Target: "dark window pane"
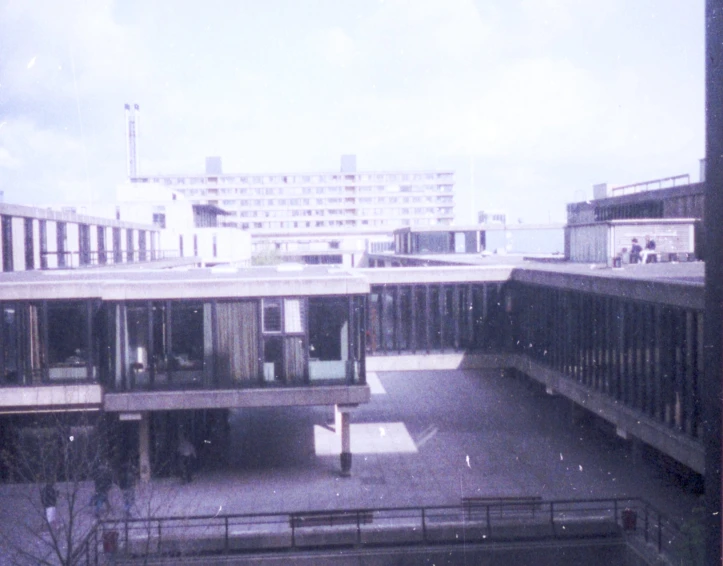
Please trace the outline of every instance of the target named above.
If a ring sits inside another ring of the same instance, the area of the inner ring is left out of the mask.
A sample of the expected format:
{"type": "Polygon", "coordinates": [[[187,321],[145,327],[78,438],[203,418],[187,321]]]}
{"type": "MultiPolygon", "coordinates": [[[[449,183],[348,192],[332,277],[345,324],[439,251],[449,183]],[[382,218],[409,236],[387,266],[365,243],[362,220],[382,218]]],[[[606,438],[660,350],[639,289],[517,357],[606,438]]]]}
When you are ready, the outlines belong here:
{"type": "Polygon", "coordinates": [[[263,328],[264,332],[281,332],[281,299],[263,299],[263,328]]]}

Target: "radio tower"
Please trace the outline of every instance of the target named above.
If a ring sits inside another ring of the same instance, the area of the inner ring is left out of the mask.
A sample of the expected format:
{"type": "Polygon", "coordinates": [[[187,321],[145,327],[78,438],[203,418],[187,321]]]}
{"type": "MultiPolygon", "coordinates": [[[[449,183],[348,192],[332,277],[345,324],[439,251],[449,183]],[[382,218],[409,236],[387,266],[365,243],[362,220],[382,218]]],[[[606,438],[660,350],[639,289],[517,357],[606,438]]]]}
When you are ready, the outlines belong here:
{"type": "Polygon", "coordinates": [[[139,104],[134,104],[132,110],[130,104],[125,104],[126,126],[127,170],[128,177],[133,178],[137,177],[138,171],[138,155],[137,148],[138,124],[140,115],[139,104]]]}

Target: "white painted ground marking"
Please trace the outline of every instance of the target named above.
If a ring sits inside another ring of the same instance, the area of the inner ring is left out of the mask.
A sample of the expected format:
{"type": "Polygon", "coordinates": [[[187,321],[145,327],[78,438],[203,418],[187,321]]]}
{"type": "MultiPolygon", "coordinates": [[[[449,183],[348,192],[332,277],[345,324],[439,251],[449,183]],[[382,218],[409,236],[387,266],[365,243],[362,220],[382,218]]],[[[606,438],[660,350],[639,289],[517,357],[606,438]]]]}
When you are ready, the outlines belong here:
{"type": "Polygon", "coordinates": [[[383,394],[387,393],[380,380],[378,376],[375,372],[367,372],[366,380],[368,385],[369,385],[371,394],[376,395],[383,394]]]}
{"type": "Polygon", "coordinates": [[[423,431],[416,443],[417,448],[419,449],[436,435],[438,431],[437,427],[431,424],[428,428],[423,431]]]}
{"type": "MultiPolygon", "coordinates": [[[[401,453],[417,453],[417,448],[404,423],[400,422],[389,422],[385,423],[351,423],[350,429],[351,453],[356,454],[401,453]],[[380,435],[381,428],[385,431],[384,436],[380,435]]],[[[315,454],[319,456],[328,455],[339,455],[341,451],[341,437],[323,426],[314,425],[315,454]]]]}

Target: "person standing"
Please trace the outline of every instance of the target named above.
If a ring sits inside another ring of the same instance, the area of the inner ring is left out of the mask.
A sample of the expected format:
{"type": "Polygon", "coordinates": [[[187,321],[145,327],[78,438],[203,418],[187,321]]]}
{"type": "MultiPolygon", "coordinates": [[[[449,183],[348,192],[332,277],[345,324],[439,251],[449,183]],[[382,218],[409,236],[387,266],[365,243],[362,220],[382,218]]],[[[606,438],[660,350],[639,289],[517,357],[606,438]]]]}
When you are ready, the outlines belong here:
{"type": "Polygon", "coordinates": [[[54,484],[55,483],[49,482],[41,489],[41,503],[45,510],[45,515],[46,521],[51,529],[54,529],[56,525],[57,501],[58,494],[54,484]]]}
{"type": "Polygon", "coordinates": [[[113,483],[113,478],[109,467],[104,463],[97,468],[94,477],[94,484],[95,488],[94,503],[95,513],[96,517],[100,517],[102,508],[105,507],[106,513],[110,512],[111,508],[109,497],[109,493],[113,483]]]}
{"type": "Polygon", "coordinates": [[[645,237],[646,244],[645,242],[645,248],[641,254],[641,262],[644,264],[648,263],[651,257],[655,255],[656,244],[655,241],[650,238],[647,234],[645,237]]]}
{"type": "Polygon", "coordinates": [[[632,264],[640,262],[641,256],[642,248],[639,244],[637,238],[632,238],[632,245],[630,253],[630,263],[632,264]]]}
{"type": "Polygon", "coordinates": [[[188,483],[192,482],[192,459],[196,457],[196,453],[195,448],[191,442],[183,435],[182,435],[179,442],[178,451],[180,457],[182,480],[188,483]]]}
{"type": "Polygon", "coordinates": [[[118,485],[122,492],[125,518],[130,518],[131,514],[131,510],[135,502],[135,472],[131,462],[127,462],[124,465],[120,475],[118,485]]]}

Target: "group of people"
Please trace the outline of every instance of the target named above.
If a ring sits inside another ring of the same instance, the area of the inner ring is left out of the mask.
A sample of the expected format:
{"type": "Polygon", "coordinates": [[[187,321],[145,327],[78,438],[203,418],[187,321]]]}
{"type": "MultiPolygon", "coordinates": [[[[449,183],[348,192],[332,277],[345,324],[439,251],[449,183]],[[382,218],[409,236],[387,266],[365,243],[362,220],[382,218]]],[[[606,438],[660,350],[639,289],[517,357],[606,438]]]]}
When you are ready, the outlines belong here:
{"type": "MultiPolygon", "coordinates": [[[[116,478],[107,463],[101,463],[93,469],[94,492],[91,497],[90,504],[97,519],[111,511],[111,505],[109,495],[116,478]]],[[[123,499],[124,515],[128,519],[131,515],[131,511],[135,503],[135,485],[137,473],[134,467],[130,462],[125,462],[117,478],[117,484],[121,491],[123,499]]],[[[181,433],[177,450],[180,462],[180,474],[183,481],[187,483],[192,481],[193,461],[197,455],[194,445],[181,433]]],[[[50,528],[56,528],[57,516],[58,490],[53,482],[47,482],[40,490],[41,503],[45,511],[46,521],[50,528]]]]}
{"type": "MultiPolygon", "coordinates": [[[[106,464],[103,464],[96,469],[93,479],[94,481],[95,492],[91,499],[91,503],[94,509],[95,516],[99,518],[103,512],[109,513],[111,509],[109,494],[114,482],[113,473],[106,464]]],[[[136,474],[134,466],[130,462],[126,462],[122,467],[117,479],[117,483],[122,493],[123,500],[124,514],[126,518],[130,517],[132,508],[135,502],[135,486],[136,474]]]]}
{"type": "Polygon", "coordinates": [[[620,257],[622,263],[629,263],[633,264],[640,263],[644,264],[652,261],[655,255],[656,245],[655,241],[647,235],[645,237],[645,247],[643,248],[640,244],[637,238],[633,238],[630,251],[623,247],[620,257]]]}
{"type": "MultiPolygon", "coordinates": [[[[93,472],[94,492],[89,502],[97,519],[103,514],[107,514],[112,510],[109,495],[114,483],[114,476],[108,464],[102,463],[95,468],[93,472]]],[[[122,493],[125,518],[130,518],[132,508],[135,502],[135,482],[136,476],[133,465],[127,462],[122,468],[117,480],[118,485],[122,493]]],[[[59,494],[54,482],[47,482],[40,490],[41,503],[45,511],[45,518],[48,525],[51,529],[55,529],[57,525],[57,506],[59,494]]]]}

